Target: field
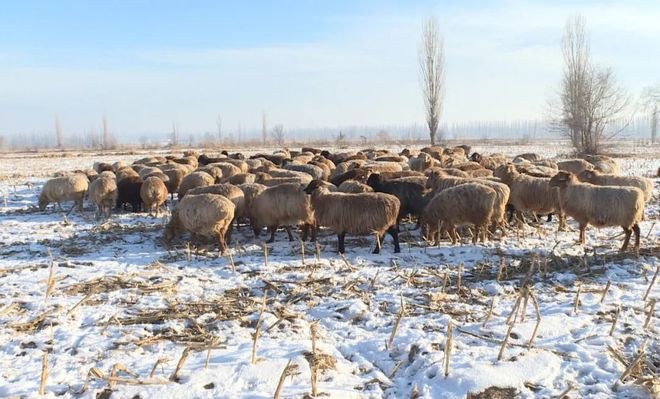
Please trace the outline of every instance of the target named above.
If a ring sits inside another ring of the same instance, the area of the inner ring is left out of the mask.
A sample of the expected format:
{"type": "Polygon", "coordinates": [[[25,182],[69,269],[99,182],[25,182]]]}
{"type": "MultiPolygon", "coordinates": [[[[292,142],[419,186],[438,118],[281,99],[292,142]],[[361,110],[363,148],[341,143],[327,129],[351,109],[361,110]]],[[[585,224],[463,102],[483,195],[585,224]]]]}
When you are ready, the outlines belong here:
{"type": "MultiPolygon", "coordinates": [[[[660,396],[660,305],[655,305],[660,292],[660,179],[655,178],[654,198],[646,206],[640,253],[619,253],[621,228],[588,229],[586,247],[578,246],[576,224],[570,219],[570,232],[557,232],[557,221],[508,231],[507,237],[482,244],[453,246],[445,239],[438,248],[426,244],[411,223],[402,228],[402,252],[395,255],[388,236],[379,255],[371,255],[374,237],[347,237],[345,258],[336,254],[336,236],[323,230],[318,244],[287,241],[284,231],[267,247],[244,226],[235,232],[229,256],[220,256],[214,243],[192,245],[181,239],[168,248],[160,241],[167,216],[155,219],[145,214],[117,213],[108,223],[97,224],[89,202],[84,213],[64,215],[49,208],[45,213],[34,209],[41,184],[54,172],[88,167],[98,160],[137,160],[143,154],[117,155],[80,153],[63,157],[14,154],[0,159],[0,397],[39,397],[40,385],[50,398],[273,398],[298,398],[310,395],[337,398],[464,398],[471,392],[474,398],[544,397],[649,398],[660,396]]],[[[660,165],[660,148],[621,143],[616,150],[633,155],[619,158],[623,174],[653,176],[660,165]]],[[[550,158],[566,156],[561,142],[525,146],[475,146],[475,151],[515,154],[534,151],[550,158]]]]}

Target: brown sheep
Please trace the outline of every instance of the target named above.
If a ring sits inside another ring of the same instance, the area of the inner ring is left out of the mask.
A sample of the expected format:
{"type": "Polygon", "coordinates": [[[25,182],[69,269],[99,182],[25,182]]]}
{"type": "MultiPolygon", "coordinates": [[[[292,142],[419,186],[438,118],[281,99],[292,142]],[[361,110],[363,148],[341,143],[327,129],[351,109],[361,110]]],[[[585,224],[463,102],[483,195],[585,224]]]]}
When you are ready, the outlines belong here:
{"type": "Polygon", "coordinates": [[[159,208],[167,201],[168,192],[164,182],[159,178],[155,176],[151,176],[146,178],[140,188],[140,196],[149,215],[152,215],[152,212],[155,212],[155,217],[159,217],[159,208]]]}
{"type": "Polygon", "coordinates": [[[215,183],[215,180],[212,176],[205,172],[199,171],[200,172],[195,172],[185,176],[180,185],[178,193],[178,199],[181,200],[185,196],[187,191],[194,188],[207,186],[215,183]]]}
{"type": "Polygon", "coordinates": [[[304,191],[302,185],[298,183],[286,183],[264,189],[253,201],[252,204],[253,227],[255,236],[258,236],[259,232],[263,226],[267,227],[270,233],[270,238],[267,242],[273,242],[275,238],[275,232],[279,226],[285,226],[288,235],[289,241],[293,241],[293,237],[291,231],[291,225],[295,226],[300,224],[304,224],[303,235],[302,239],[306,240],[309,228],[312,228],[312,239],[315,239],[314,220],[314,214],[311,207],[309,198],[304,191]]]}
{"type": "MultiPolygon", "coordinates": [[[[89,184],[88,195],[91,202],[97,206],[96,218],[97,220],[101,217],[110,218],[112,208],[116,203],[118,196],[118,191],[117,184],[114,178],[106,175],[105,176],[101,176],[89,184]]],[[[110,173],[112,172],[105,171],[101,173],[110,173]]]]}
{"type": "Polygon", "coordinates": [[[73,175],[54,178],[47,181],[43,187],[38,200],[39,209],[44,211],[49,203],[56,203],[61,212],[62,211],[61,202],[71,200],[75,202],[69,212],[73,211],[77,206],[82,213],[83,207],[83,201],[88,189],[89,181],[86,175],[82,174],[73,174],[73,175]]]}
{"type": "Polygon", "coordinates": [[[190,232],[194,235],[213,236],[217,238],[220,250],[223,255],[226,251],[226,235],[234,216],[235,205],[224,196],[212,194],[198,194],[184,197],[176,206],[173,211],[171,219],[167,225],[165,231],[165,237],[166,242],[170,242],[173,238],[181,232],[186,231],[190,232]]]}
{"type": "Polygon", "coordinates": [[[562,207],[566,214],[572,217],[578,222],[580,231],[579,241],[582,246],[585,242],[585,227],[590,224],[598,228],[609,226],[621,226],[625,233],[625,239],[620,251],[625,251],[628,246],[632,232],[635,232],[635,250],[639,250],[640,238],[640,232],[639,223],[643,220],[644,210],[644,195],[640,189],[633,187],[597,186],[585,183],[580,183],[575,175],[569,172],[561,171],[550,180],[550,186],[560,188],[562,207]]]}
{"type": "Polygon", "coordinates": [[[491,221],[495,205],[497,195],[494,189],[478,183],[468,183],[444,190],[433,197],[425,208],[422,217],[422,224],[427,232],[427,237],[434,240],[438,246],[439,235],[446,229],[454,246],[458,241],[458,237],[455,227],[466,224],[474,225],[475,229],[473,236],[473,245],[480,239],[485,243],[487,236],[487,228],[491,221]]]}
{"type": "MultiPolygon", "coordinates": [[[[383,193],[367,193],[353,194],[334,192],[330,192],[321,180],[313,180],[304,190],[311,195],[311,200],[318,226],[324,226],[333,230],[338,235],[338,253],[344,253],[345,249],[344,243],[346,234],[363,235],[377,234],[379,243],[382,243],[386,232],[392,236],[396,253],[400,252],[397,227],[397,217],[399,213],[400,202],[395,196],[383,193]]],[[[380,245],[377,245],[372,253],[380,253],[380,245]]]]}

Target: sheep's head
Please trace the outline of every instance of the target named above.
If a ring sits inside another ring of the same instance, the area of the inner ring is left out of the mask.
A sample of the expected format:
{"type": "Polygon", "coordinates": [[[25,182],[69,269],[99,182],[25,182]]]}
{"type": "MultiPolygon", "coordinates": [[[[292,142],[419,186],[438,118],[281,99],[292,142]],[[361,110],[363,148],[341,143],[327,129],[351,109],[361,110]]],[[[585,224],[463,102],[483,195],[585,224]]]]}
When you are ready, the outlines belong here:
{"type": "Polygon", "coordinates": [[[583,182],[591,182],[592,179],[597,176],[597,172],[592,170],[585,170],[580,173],[577,176],[578,179],[583,182]]]}
{"type": "Polygon", "coordinates": [[[306,186],[304,190],[306,194],[311,194],[319,188],[324,186],[324,182],[322,180],[316,179],[314,180],[313,180],[306,186]]]}
{"type": "Polygon", "coordinates": [[[373,186],[380,186],[383,182],[384,180],[382,176],[378,173],[373,173],[371,174],[370,174],[366,182],[366,184],[372,187],[372,188],[376,188],[373,186]]]}
{"type": "Polygon", "coordinates": [[[47,206],[49,202],[45,193],[43,192],[39,195],[38,204],[39,209],[43,211],[47,206]]]}
{"type": "Polygon", "coordinates": [[[564,187],[568,184],[575,181],[575,175],[570,172],[565,171],[561,171],[551,178],[549,183],[551,187],[564,187]]]}
{"type": "Polygon", "coordinates": [[[477,152],[475,152],[470,156],[470,160],[475,162],[479,162],[480,163],[483,157],[482,156],[482,155],[477,152]]]}

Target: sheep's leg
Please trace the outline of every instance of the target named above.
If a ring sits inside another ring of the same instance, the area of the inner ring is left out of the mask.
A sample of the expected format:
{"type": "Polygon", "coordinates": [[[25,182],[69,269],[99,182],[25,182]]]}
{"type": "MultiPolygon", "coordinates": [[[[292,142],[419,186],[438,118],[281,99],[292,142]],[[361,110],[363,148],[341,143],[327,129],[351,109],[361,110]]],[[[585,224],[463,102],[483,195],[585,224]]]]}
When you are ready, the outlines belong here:
{"type": "Polygon", "coordinates": [[[399,254],[400,250],[400,246],[397,229],[390,227],[387,231],[388,234],[392,236],[394,243],[394,252],[399,254]]]}
{"type": "Polygon", "coordinates": [[[480,234],[481,234],[480,227],[475,225],[475,227],[474,231],[472,235],[472,241],[473,245],[476,245],[478,241],[480,234]]]}
{"type": "Polygon", "coordinates": [[[292,242],[294,241],[293,234],[292,236],[291,226],[287,226],[289,225],[285,226],[286,231],[288,235],[289,241],[292,242]]]}
{"type": "Polygon", "coordinates": [[[580,245],[584,245],[585,243],[585,233],[586,225],[584,224],[580,224],[579,227],[579,241],[580,245]]]}
{"type": "Polygon", "coordinates": [[[60,212],[64,212],[64,209],[62,207],[60,202],[56,202],[57,206],[60,211],[60,212]]]}
{"type": "Polygon", "coordinates": [[[513,219],[515,213],[515,209],[512,205],[508,204],[507,203],[505,210],[506,210],[507,218],[508,222],[511,223],[513,219]]]}
{"type": "MultiPolygon", "coordinates": [[[[385,234],[377,234],[377,240],[375,249],[371,252],[374,254],[379,254],[384,240],[385,234]]],[[[398,230],[395,226],[394,229],[398,231],[398,230]]]]}
{"type": "Polygon", "coordinates": [[[630,239],[632,232],[633,231],[629,228],[623,227],[623,229],[625,233],[625,237],[623,245],[620,250],[622,252],[626,250],[629,244],[630,239]]]}
{"type": "Polygon", "coordinates": [[[458,235],[455,227],[454,226],[450,226],[448,230],[449,235],[452,241],[452,245],[456,245],[458,241],[458,235]]]}
{"type": "Polygon", "coordinates": [[[547,223],[552,222],[552,219],[553,213],[549,213],[547,216],[547,220],[546,221],[547,223]]]}
{"type": "Polygon", "coordinates": [[[227,245],[230,245],[232,241],[232,238],[233,226],[230,224],[225,234],[225,241],[227,245]]]}
{"type": "Polygon", "coordinates": [[[342,254],[345,252],[344,240],[345,242],[345,233],[338,233],[338,251],[341,255],[342,254]]]}
{"type": "Polygon", "coordinates": [[[278,227],[279,226],[276,225],[272,226],[268,226],[268,231],[270,231],[271,235],[269,241],[268,239],[267,243],[271,243],[274,242],[275,238],[275,233],[278,227]]]}
{"type": "Polygon", "coordinates": [[[635,234],[635,251],[637,251],[639,250],[640,242],[640,237],[641,233],[640,228],[638,224],[634,224],[632,228],[635,234]]]}
{"type": "Polygon", "coordinates": [[[218,242],[221,254],[224,255],[226,252],[226,247],[224,235],[224,234],[220,232],[217,234],[218,242]]]}
{"type": "Polygon", "coordinates": [[[310,224],[304,222],[302,230],[302,234],[301,241],[306,241],[307,239],[308,233],[309,235],[310,224]]]}

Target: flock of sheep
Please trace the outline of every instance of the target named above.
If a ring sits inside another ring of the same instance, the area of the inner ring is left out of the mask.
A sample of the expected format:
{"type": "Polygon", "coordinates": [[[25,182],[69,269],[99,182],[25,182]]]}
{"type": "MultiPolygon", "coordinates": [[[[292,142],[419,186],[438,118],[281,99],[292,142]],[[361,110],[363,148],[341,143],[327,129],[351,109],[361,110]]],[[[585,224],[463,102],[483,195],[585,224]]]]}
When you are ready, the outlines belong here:
{"type": "Polygon", "coordinates": [[[395,253],[400,251],[398,235],[401,218],[412,216],[425,237],[436,242],[447,234],[455,245],[459,240],[458,227],[469,226],[473,242],[486,241],[489,236],[505,235],[509,222],[525,223],[525,219],[556,215],[560,229],[566,228],[566,217],[571,216],[580,226],[580,242],[584,244],[584,232],[587,225],[598,227],[621,226],[626,234],[621,251],[626,250],[633,231],[635,235],[635,249],[639,248],[640,233],[639,224],[643,219],[645,203],[652,197],[653,182],[645,177],[620,176],[617,161],[604,155],[554,162],[529,152],[510,159],[501,154],[484,155],[470,152],[470,146],[464,145],[455,148],[427,147],[417,151],[407,149],[398,154],[382,150],[331,153],[314,148],[304,148],[300,151],[281,150],[270,154],[259,154],[246,158],[243,154],[222,152],[217,158],[188,151],[182,156],[156,156],[140,159],[130,165],[123,162],[94,164],[93,169],[75,171],[45,182],[39,198],[39,207],[43,210],[49,204],[73,200],[81,211],[85,196],[98,208],[97,217],[110,218],[112,208],[125,209],[129,206],[134,213],[143,209],[158,216],[159,210],[176,193],[177,199],[163,237],[169,242],[181,232],[191,232],[193,240],[200,236],[216,237],[223,253],[231,242],[231,231],[234,224],[249,223],[256,237],[266,227],[273,242],[278,227],[285,226],[289,240],[293,240],[292,227],[302,226],[304,241],[309,234],[314,241],[319,227],[328,228],[338,235],[338,252],[344,253],[345,235],[378,235],[374,253],[378,253],[386,233],[393,237],[395,253]]]}

